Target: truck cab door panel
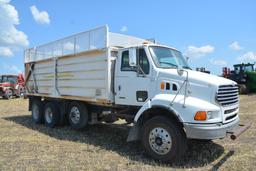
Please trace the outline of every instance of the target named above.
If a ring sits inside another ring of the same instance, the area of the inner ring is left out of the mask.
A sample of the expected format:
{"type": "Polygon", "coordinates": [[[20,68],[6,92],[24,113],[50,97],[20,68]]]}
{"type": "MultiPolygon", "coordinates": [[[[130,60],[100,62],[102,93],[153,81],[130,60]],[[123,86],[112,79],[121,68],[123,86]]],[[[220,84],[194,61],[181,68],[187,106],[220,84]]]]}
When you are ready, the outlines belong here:
{"type": "Polygon", "coordinates": [[[129,64],[129,51],[128,49],[124,50],[119,53],[119,57],[117,61],[116,70],[116,74],[115,89],[116,93],[115,100],[116,104],[129,105],[140,106],[144,104],[148,99],[150,97],[151,87],[150,63],[146,54],[144,48],[138,48],[137,51],[137,66],[132,68],[129,64]]]}

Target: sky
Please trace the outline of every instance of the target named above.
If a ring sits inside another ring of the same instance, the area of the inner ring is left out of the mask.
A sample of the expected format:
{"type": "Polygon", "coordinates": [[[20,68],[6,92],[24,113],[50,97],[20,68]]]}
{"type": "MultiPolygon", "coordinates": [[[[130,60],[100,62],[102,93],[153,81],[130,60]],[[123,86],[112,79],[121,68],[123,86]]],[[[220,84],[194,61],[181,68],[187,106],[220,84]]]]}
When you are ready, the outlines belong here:
{"type": "Polygon", "coordinates": [[[154,38],[159,43],[174,47],[181,51],[184,55],[189,57],[189,65],[194,69],[197,67],[205,67],[214,74],[221,74],[223,66],[227,66],[232,68],[233,64],[240,63],[256,62],[256,1],[252,0],[216,0],[212,1],[208,0],[159,0],[155,1],[145,0],[129,0],[124,1],[116,0],[108,0],[108,1],[96,0],[90,1],[78,0],[0,0],[0,74],[14,73],[24,72],[24,49],[43,44],[68,36],[72,34],[107,24],[111,32],[115,32],[134,36],[142,38],[154,38]]]}

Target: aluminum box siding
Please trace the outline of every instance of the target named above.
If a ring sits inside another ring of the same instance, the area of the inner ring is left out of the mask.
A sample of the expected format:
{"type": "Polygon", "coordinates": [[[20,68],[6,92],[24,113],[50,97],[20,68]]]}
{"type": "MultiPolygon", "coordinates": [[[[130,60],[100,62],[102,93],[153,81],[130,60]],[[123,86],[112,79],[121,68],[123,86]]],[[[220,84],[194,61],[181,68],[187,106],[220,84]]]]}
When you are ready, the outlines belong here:
{"type": "Polygon", "coordinates": [[[41,45],[25,50],[25,63],[33,62],[57,57],[70,55],[77,54],[82,52],[86,52],[94,50],[99,50],[108,47],[108,39],[107,41],[108,33],[108,28],[107,26],[103,26],[73,35],[42,45],[41,45]]]}
{"type": "Polygon", "coordinates": [[[34,84],[32,80],[33,75],[25,79],[29,80],[26,84],[29,95],[72,99],[89,101],[93,102],[114,103],[114,95],[112,91],[114,79],[113,66],[114,62],[110,51],[112,47],[121,47],[141,44],[147,40],[145,40],[131,36],[114,33],[109,32],[108,26],[103,26],[81,33],[77,34],[52,42],[25,50],[26,77],[29,73],[29,67],[35,63],[33,74],[35,74],[38,92],[33,92],[34,84]],[[55,74],[55,70],[57,70],[57,74],[55,74]]]}
{"type": "MultiPolygon", "coordinates": [[[[38,89],[38,93],[41,94],[50,94],[54,91],[53,76],[52,76],[54,72],[54,61],[52,60],[49,60],[45,61],[37,62],[35,65],[33,73],[34,73],[35,77],[35,81],[38,89]]],[[[30,89],[33,89],[34,84],[33,82],[32,75],[31,75],[27,83],[27,87],[30,89]]]]}
{"type": "MultiPolygon", "coordinates": [[[[88,53],[82,53],[78,55],[57,58],[56,67],[57,72],[56,76],[56,80],[57,94],[55,88],[55,64],[54,59],[51,59],[35,63],[34,72],[38,89],[38,94],[46,94],[51,97],[55,97],[60,98],[65,96],[65,98],[69,96],[83,98],[92,102],[97,102],[97,100],[109,102],[113,102],[113,96],[110,90],[110,84],[111,78],[109,63],[112,62],[108,58],[108,49],[103,51],[96,51],[88,53]]],[[[28,87],[33,87],[32,75],[30,77],[28,83],[28,87]]]]}

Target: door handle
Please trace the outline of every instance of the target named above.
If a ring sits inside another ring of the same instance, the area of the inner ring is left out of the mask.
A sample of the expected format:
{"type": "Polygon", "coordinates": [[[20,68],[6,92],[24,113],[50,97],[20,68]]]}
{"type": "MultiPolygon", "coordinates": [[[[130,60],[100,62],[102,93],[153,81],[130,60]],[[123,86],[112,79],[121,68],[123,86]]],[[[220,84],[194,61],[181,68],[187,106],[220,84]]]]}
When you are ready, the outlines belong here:
{"type": "Polygon", "coordinates": [[[119,85],[118,88],[119,92],[121,89],[121,85],[119,85]]]}

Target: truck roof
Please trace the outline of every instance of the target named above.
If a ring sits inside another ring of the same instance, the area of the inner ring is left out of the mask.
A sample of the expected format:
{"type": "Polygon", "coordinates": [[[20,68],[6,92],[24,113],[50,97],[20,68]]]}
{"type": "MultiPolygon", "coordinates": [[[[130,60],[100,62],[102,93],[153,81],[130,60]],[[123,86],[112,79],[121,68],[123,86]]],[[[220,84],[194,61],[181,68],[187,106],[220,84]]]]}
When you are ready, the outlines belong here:
{"type": "Polygon", "coordinates": [[[234,67],[239,66],[254,66],[256,64],[252,63],[244,63],[240,64],[237,64],[233,65],[234,67]]]}
{"type": "Polygon", "coordinates": [[[151,43],[141,43],[143,44],[139,44],[131,46],[124,47],[121,49],[127,49],[128,48],[135,47],[148,46],[146,47],[151,46],[155,46],[169,48],[174,50],[179,51],[179,50],[173,47],[168,46],[159,44],[151,43]]]}
{"type": "Polygon", "coordinates": [[[8,74],[2,74],[4,75],[0,75],[0,77],[4,76],[8,76],[9,78],[9,76],[14,77],[18,77],[18,75],[8,74]]]}
{"type": "Polygon", "coordinates": [[[30,48],[25,50],[25,55],[24,59],[25,63],[28,63],[42,60],[52,58],[70,55],[74,55],[79,53],[93,51],[100,51],[105,50],[108,48],[120,48],[131,47],[142,45],[145,43],[149,44],[153,44],[153,42],[149,40],[144,39],[122,34],[109,32],[109,29],[107,25],[100,27],[66,37],[46,44],[30,48]]]}

